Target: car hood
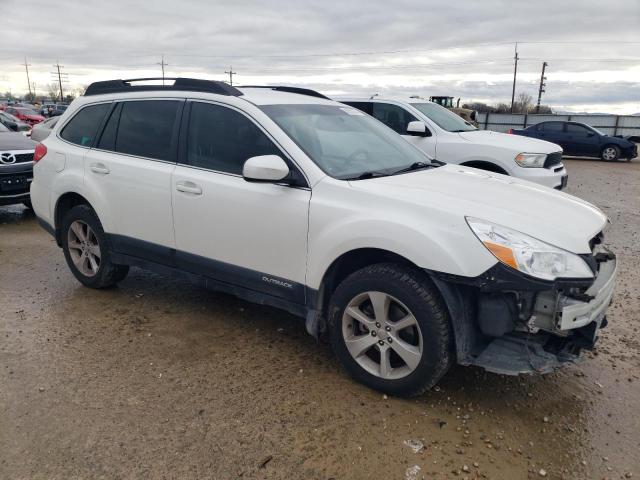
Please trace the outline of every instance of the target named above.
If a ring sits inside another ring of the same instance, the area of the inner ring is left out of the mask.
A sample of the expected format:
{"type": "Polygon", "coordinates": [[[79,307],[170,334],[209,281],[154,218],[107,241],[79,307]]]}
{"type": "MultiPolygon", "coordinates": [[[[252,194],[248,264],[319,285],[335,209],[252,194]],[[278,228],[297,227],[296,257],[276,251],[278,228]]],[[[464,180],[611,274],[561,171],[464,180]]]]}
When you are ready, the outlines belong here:
{"type": "Polygon", "coordinates": [[[546,141],[517,135],[513,135],[497,132],[485,130],[476,130],[467,132],[460,132],[459,135],[463,139],[471,142],[503,147],[513,149],[516,153],[551,153],[563,150],[559,145],[546,141]]]}
{"type": "Polygon", "coordinates": [[[37,144],[37,143],[29,139],[20,133],[14,132],[0,132],[0,151],[21,150],[34,150],[37,144]]]}
{"type": "Polygon", "coordinates": [[[367,191],[371,195],[388,197],[390,202],[399,202],[424,208],[425,214],[434,209],[448,217],[455,216],[457,222],[467,216],[483,219],[527,234],[538,239],[569,251],[581,254],[590,252],[589,241],[606,226],[607,216],[596,207],[576,197],[526,181],[473,168],[450,164],[441,167],[404,174],[351,182],[353,188],[367,191]]]}

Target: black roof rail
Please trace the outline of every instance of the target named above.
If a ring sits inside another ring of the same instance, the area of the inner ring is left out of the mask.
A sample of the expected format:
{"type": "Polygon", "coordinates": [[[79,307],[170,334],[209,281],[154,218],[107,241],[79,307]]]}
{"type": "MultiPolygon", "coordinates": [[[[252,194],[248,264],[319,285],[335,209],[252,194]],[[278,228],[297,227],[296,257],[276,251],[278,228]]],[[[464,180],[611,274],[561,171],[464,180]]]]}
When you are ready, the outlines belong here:
{"type": "Polygon", "coordinates": [[[157,77],[153,78],[120,79],[95,82],[89,85],[83,95],[87,96],[112,93],[117,93],[141,91],[191,91],[204,92],[232,96],[240,96],[243,94],[238,89],[224,82],[220,81],[207,80],[177,77],[157,77]],[[133,82],[152,81],[160,81],[162,80],[173,80],[174,84],[168,85],[132,85],[133,82]]]}
{"type": "Polygon", "coordinates": [[[254,85],[245,85],[237,88],[257,88],[270,89],[276,91],[305,95],[328,100],[332,100],[330,98],[314,90],[300,87],[282,86],[255,85],[254,85]]]}

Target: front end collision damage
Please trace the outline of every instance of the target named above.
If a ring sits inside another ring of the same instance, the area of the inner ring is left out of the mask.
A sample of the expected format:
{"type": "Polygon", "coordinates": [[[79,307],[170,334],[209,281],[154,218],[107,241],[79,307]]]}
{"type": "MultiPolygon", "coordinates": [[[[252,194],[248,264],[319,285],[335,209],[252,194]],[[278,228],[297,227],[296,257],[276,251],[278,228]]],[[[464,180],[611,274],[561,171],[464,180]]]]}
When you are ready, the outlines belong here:
{"type": "Polygon", "coordinates": [[[477,278],[458,277],[432,271],[428,272],[448,305],[455,337],[457,361],[463,365],[475,365],[495,373],[512,375],[550,372],[566,363],[578,361],[581,349],[592,349],[598,337],[598,331],[607,325],[605,313],[612,299],[617,267],[616,256],[600,247],[600,252],[593,255],[595,279],[544,281],[519,273],[499,263],[477,278]]]}

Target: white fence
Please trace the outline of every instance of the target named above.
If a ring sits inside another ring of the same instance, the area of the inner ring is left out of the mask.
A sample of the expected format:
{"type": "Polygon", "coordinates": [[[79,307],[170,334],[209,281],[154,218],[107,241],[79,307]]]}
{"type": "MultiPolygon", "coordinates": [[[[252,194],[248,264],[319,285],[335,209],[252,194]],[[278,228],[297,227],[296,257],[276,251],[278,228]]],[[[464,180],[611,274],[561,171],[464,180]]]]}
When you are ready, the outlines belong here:
{"type": "Polygon", "coordinates": [[[513,114],[491,113],[478,113],[476,120],[480,128],[490,130],[502,132],[507,132],[510,128],[519,129],[545,121],[572,121],[584,123],[597,129],[606,134],[612,135],[637,136],[640,140],[640,116],[596,115],[591,115],[577,114],[573,115],[545,114],[513,114]]]}

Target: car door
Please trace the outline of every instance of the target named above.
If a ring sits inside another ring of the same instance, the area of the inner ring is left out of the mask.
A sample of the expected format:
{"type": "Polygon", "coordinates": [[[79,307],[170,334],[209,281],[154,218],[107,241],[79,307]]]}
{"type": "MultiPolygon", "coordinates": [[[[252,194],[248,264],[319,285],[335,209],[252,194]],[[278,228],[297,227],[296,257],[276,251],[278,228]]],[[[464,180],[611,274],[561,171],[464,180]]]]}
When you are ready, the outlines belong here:
{"type": "Polygon", "coordinates": [[[243,162],[254,156],[273,154],[281,156],[293,168],[297,168],[268,135],[248,116],[231,106],[197,101],[189,102],[184,118],[186,126],[181,141],[180,161],[172,176],[173,211],[176,243],[176,263],[183,268],[222,282],[301,304],[305,301],[304,283],[306,270],[308,215],[311,192],[309,188],[298,188],[280,184],[247,182],[242,175],[243,162]]]}
{"type": "Polygon", "coordinates": [[[85,157],[85,182],[87,187],[101,204],[101,209],[108,212],[110,232],[115,251],[170,265],[172,259],[172,251],[175,246],[173,227],[171,199],[171,175],[176,165],[179,125],[184,100],[154,99],[126,101],[115,105],[109,116],[100,139],[85,157]]]}
{"type": "Polygon", "coordinates": [[[428,136],[419,136],[407,135],[407,127],[410,122],[419,120],[416,116],[404,108],[394,104],[382,102],[373,102],[372,109],[372,115],[377,119],[401,135],[408,141],[426,153],[433,158],[436,158],[436,138],[434,135],[428,136]]]}
{"type": "Polygon", "coordinates": [[[544,140],[560,145],[567,154],[568,152],[568,147],[567,140],[564,128],[564,122],[550,121],[552,122],[544,122],[538,125],[537,130],[537,137],[544,140]]]}
{"type": "Polygon", "coordinates": [[[574,123],[568,123],[566,126],[567,142],[572,155],[585,156],[600,156],[599,145],[599,136],[592,130],[582,125],[574,123]]]}

